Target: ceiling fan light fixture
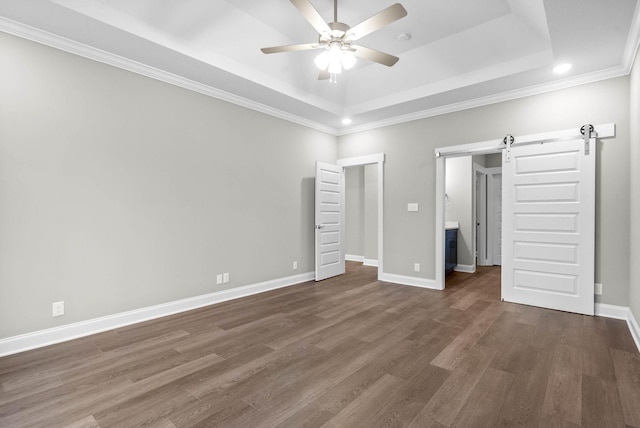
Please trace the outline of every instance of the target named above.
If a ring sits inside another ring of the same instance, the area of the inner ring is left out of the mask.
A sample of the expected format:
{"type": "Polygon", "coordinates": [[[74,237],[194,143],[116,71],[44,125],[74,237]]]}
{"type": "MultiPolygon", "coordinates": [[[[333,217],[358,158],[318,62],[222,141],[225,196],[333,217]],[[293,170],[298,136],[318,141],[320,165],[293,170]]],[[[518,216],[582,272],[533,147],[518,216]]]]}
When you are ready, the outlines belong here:
{"type": "Polygon", "coordinates": [[[350,69],[356,64],[357,60],[355,56],[352,52],[347,51],[343,51],[342,54],[342,66],[345,70],[349,70],[350,69]]]}
{"type": "Polygon", "coordinates": [[[331,45],[328,51],[328,70],[330,74],[340,74],[342,71],[342,62],[343,52],[340,43],[335,42],[330,44],[331,45]]]}
{"type": "Polygon", "coordinates": [[[329,64],[329,54],[326,50],[322,52],[314,59],[314,64],[322,71],[326,70],[329,64]]]}

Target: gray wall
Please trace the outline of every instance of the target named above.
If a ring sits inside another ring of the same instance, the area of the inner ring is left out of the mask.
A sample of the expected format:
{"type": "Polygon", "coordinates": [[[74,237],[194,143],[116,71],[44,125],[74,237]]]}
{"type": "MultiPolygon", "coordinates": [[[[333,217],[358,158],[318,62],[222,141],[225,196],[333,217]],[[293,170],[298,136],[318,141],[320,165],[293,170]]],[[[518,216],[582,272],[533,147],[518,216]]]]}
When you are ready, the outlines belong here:
{"type": "Polygon", "coordinates": [[[469,266],[474,265],[475,253],[473,218],[473,165],[471,156],[452,158],[446,159],[446,190],[447,198],[445,202],[445,221],[459,221],[459,227],[457,237],[457,247],[458,265],[464,265],[469,266]]]}
{"type": "Polygon", "coordinates": [[[598,143],[596,203],[596,281],[604,284],[601,302],[632,307],[636,318],[640,318],[640,278],[630,263],[640,261],[640,232],[628,215],[640,216],[640,176],[634,169],[630,187],[629,157],[640,163],[640,79],[637,65],[631,79],[624,77],[345,136],[339,138],[5,34],[0,34],[0,329],[2,338],[313,270],[313,182],[315,162],[385,152],[385,273],[435,278],[434,217],[434,148],[500,138],[508,133],[519,135],[581,126],[584,122],[617,124],[617,137],[598,143]],[[66,316],[51,318],[51,303],[60,299],[66,302],[66,316]],[[216,273],[230,272],[230,284],[215,286],[216,273]],[[405,211],[408,201],[421,204],[418,214],[405,211]],[[413,272],[413,263],[421,263],[421,273],[413,272]],[[298,271],[291,270],[294,259],[300,263],[298,271]],[[632,129],[629,120],[630,110],[634,118],[632,129]],[[634,147],[630,152],[630,128],[634,147]],[[634,101],[629,109],[629,90],[634,101]]]}
{"type": "Polygon", "coordinates": [[[61,51],[0,33],[0,308],[0,338],[250,284],[314,270],[313,187],[316,161],[335,162],[337,149],[335,137],[61,51]],[[60,318],[51,318],[51,303],[64,299],[67,313],[60,318]],[[230,272],[231,283],[215,286],[216,273],[230,272]],[[299,270],[292,270],[292,261],[299,261],[299,270]]]}
{"type": "Polygon", "coordinates": [[[345,250],[345,254],[353,256],[364,256],[364,211],[365,207],[364,180],[364,166],[345,167],[345,250]]]}
{"type": "Polygon", "coordinates": [[[499,153],[494,153],[496,154],[492,154],[484,155],[484,166],[487,168],[502,167],[502,155],[499,153]]]}
{"type": "Polygon", "coordinates": [[[370,164],[364,166],[364,194],[365,198],[364,211],[364,254],[365,260],[374,261],[378,261],[378,182],[378,164],[370,164]]]}
{"type": "Polygon", "coordinates": [[[631,151],[630,162],[631,166],[630,193],[630,217],[632,220],[630,224],[630,281],[629,304],[636,320],[640,322],[640,270],[639,268],[640,262],[640,147],[640,54],[639,52],[636,57],[635,65],[632,71],[631,78],[630,99],[631,121],[631,151]]]}
{"type": "Polygon", "coordinates": [[[385,152],[384,271],[389,273],[435,279],[434,217],[435,197],[435,173],[434,148],[497,139],[507,134],[522,135],[578,127],[587,122],[595,124],[615,122],[617,126],[617,136],[598,143],[598,154],[596,183],[596,281],[603,283],[603,296],[599,299],[604,303],[627,306],[629,293],[629,168],[629,77],[622,77],[515,100],[339,137],[338,157],[343,158],[385,152]],[[408,213],[405,206],[409,202],[420,202],[420,213],[408,213]],[[423,268],[420,273],[413,272],[414,262],[420,262],[423,268]]]}

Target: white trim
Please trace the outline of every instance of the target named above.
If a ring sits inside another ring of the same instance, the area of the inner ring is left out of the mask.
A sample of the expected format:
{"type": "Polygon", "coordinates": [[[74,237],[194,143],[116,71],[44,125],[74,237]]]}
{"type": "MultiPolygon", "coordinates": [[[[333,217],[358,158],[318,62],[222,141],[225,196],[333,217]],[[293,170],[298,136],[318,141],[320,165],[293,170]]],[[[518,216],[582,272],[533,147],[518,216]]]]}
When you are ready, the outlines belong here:
{"type": "Polygon", "coordinates": [[[363,261],[363,265],[366,266],[378,267],[378,260],[372,259],[366,259],[366,257],[363,261]]]}
{"type": "Polygon", "coordinates": [[[474,265],[465,265],[459,264],[455,266],[453,270],[457,272],[468,273],[475,273],[476,271],[476,266],[474,265]]]}
{"type": "Polygon", "coordinates": [[[358,262],[362,262],[365,260],[363,256],[347,254],[345,254],[345,260],[348,261],[358,262]]]}
{"type": "Polygon", "coordinates": [[[157,80],[256,111],[330,134],[336,136],[339,130],[319,123],[269,106],[168,72],[109,52],[32,27],[0,16],[0,31],[73,54],[157,80]]]}
{"type": "Polygon", "coordinates": [[[442,288],[437,287],[436,281],[428,279],[392,274],[383,273],[378,279],[381,281],[403,285],[405,285],[423,288],[441,290],[442,288]]]}
{"type": "Polygon", "coordinates": [[[342,136],[445,114],[522,98],[613,78],[628,75],[631,69],[640,38],[640,31],[635,23],[640,20],[637,8],[626,45],[622,65],[603,70],[574,77],[483,97],[404,115],[397,116],[382,120],[342,129],[335,128],[247,99],[176,75],[91,46],[80,43],[0,16],[0,31],[77,55],[92,60],[103,63],[219,99],[336,136],[342,136]]]}
{"type": "Polygon", "coordinates": [[[487,254],[487,212],[486,208],[487,202],[487,175],[486,168],[474,163],[473,165],[474,175],[473,180],[474,186],[472,190],[474,198],[473,205],[473,232],[477,264],[481,266],[489,265],[487,254]],[[477,214],[479,210],[480,215],[477,214]]]}
{"type": "Polygon", "coordinates": [[[627,320],[629,316],[629,308],[627,307],[612,305],[601,303],[595,303],[595,315],[603,317],[623,320],[627,320]]]}
{"type": "Polygon", "coordinates": [[[340,159],[337,161],[337,165],[342,167],[359,166],[372,164],[379,163],[384,163],[385,157],[384,153],[377,153],[379,154],[374,154],[355,157],[340,159]]]}
{"type": "MultiPolygon", "coordinates": [[[[482,154],[496,153],[502,150],[505,146],[502,139],[497,139],[474,143],[443,147],[435,148],[434,152],[437,157],[455,157],[482,154]]],[[[570,139],[581,138],[580,129],[583,124],[580,124],[573,128],[548,132],[518,136],[514,136],[514,143],[519,145],[570,139]]],[[[615,137],[615,123],[609,123],[607,124],[594,125],[597,140],[598,139],[615,137]]]]}
{"type": "Polygon", "coordinates": [[[301,274],[207,294],[116,314],[29,333],[0,340],[0,357],[71,340],[82,337],[133,324],[231,300],[314,280],[314,271],[301,274]]]}
{"type": "Polygon", "coordinates": [[[434,233],[435,237],[435,284],[437,289],[444,290],[445,286],[445,260],[444,256],[445,244],[445,206],[444,202],[446,189],[445,187],[446,175],[446,157],[438,157],[436,160],[436,190],[435,225],[435,229],[434,233]]]}
{"type": "Polygon", "coordinates": [[[357,157],[345,158],[337,160],[337,165],[344,167],[377,164],[377,196],[378,223],[377,227],[378,239],[378,259],[377,263],[378,271],[378,280],[380,280],[383,274],[383,262],[384,214],[384,169],[385,153],[379,153],[377,154],[366,155],[357,157]]]}
{"type": "Polygon", "coordinates": [[[635,342],[639,352],[640,352],[640,326],[634,316],[632,311],[629,309],[627,321],[631,334],[635,342]]]}
{"type": "Polygon", "coordinates": [[[528,87],[451,104],[404,115],[397,116],[375,122],[370,122],[362,125],[340,130],[337,135],[342,136],[423,119],[475,108],[523,98],[570,88],[600,81],[628,75],[630,70],[626,65],[611,68],[570,78],[528,87]]]}
{"type": "Polygon", "coordinates": [[[626,43],[624,52],[623,53],[622,66],[630,73],[633,67],[637,52],[640,45],[640,3],[638,3],[635,10],[626,43]]]}
{"type": "Polygon", "coordinates": [[[629,307],[618,306],[600,303],[595,303],[595,315],[597,316],[618,319],[627,321],[628,328],[639,352],[640,352],[640,327],[631,310],[629,307]]]}

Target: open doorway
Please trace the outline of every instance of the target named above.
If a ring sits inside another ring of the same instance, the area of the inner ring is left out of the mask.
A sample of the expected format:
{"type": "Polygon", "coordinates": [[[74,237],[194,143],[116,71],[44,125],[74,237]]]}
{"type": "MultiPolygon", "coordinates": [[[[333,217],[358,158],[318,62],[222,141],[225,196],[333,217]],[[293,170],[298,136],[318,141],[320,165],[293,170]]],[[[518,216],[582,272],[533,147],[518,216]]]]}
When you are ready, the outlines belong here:
{"type": "Polygon", "coordinates": [[[495,153],[472,156],[460,156],[446,159],[445,190],[444,202],[445,230],[445,282],[452,272],[475,273],[478,266],[500,265],[501,240],[501,154],[495,153]]]}
{"type": "Polygon", "coordinates": [[[345,240],[345,261],[360,262],[365,266],[378,267],[377,206],[378,201],[377,182],[377,164],[368,165],[358,165],[345,168],[345,225],[346,229],[345,240]]]}
{"type": "Polygon", "coordinates": [[[502,160],[500,154],[472,156],[474,176],[474,193],[473,197],[475,220],[475,250],[477,266],[488,266],[501,265],[502,236],[501,232],[502,220],[502,160]]]}
{"type": "Polygon", "coordinates": [[[352,266],[354,262],[370,267],[377,267],[377,279],[381,279],[383,272],[383,212],[384,190],[383,186],[384,174],[384,153],[341,159],[336,163],[343,168],[345,180],[345,242],[344,253],[345,261],[352,262],[345,265],[352,266]]]}

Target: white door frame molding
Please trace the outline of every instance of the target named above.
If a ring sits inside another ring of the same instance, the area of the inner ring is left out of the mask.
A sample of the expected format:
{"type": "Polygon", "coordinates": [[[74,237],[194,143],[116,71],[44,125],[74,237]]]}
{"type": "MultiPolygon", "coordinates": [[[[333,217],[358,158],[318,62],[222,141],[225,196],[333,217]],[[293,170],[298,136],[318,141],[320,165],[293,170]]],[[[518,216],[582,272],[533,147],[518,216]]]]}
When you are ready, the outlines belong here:
{"type": "MultiPolygon", "coordinates": [[[[503,139],[496,139],[482,142],[435,148],[434,152],[436,159],[436,179],[435,242],[435,267],[435,288],[443,290],[445,286],[444,248],[445,236],[445,194],[446,158],[496,153],[501,152],[505,147],[503,139]]],[[[514,136],[515,144],[528,144],[539,143],[543,141],[557,141],[581,138],[580,130],[581,124],[574,128],[550,132],[518,136],[514,136]]],[[[594,125],[594,131],[597,139],[615,137],[615,124],[610,124],[594,125]]]]}
{"type": "Polygon", "coordinates": [[[378,220],[377,230],[378,236],[378,279],[380,280],[383,274],[383,229],[384,185],[384,164],[385,156],[383,152],[378,154],[375,154],[349,158],[340,159],[337,161],[337,165],[342,167],[361,166],[375,164],[377,164],[377,180],[378,204],[377,202],[378,220]]]}

